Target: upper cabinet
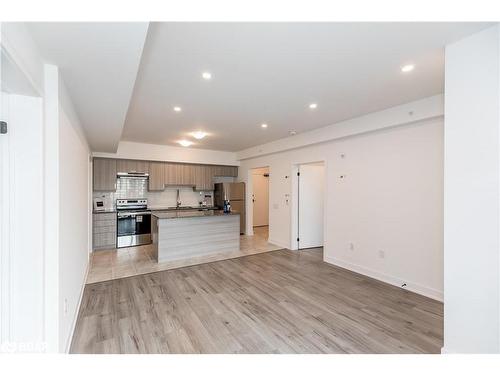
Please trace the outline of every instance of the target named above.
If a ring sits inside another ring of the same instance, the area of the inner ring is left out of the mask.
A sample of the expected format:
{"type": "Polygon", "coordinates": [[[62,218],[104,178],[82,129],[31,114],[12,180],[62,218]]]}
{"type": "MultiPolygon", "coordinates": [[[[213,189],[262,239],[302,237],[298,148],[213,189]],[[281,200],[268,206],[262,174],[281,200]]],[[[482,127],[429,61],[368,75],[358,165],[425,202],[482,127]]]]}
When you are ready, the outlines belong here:
{"type": "Polygon", "coordinates": [[[233,177],[237,177],[238,175],[238,167],[236,166],[214,166],[214,176],[233,177]]]}
{"type": "Polygon", "coordinates": [[[149,169],[150,161],[131,160],[119,159],[116,161],[117,165],[117,172],[120,173],[149,173],[149,169]]]}
{"type": "Polygon", "coordinates": [[[179,184],[186,186],[194,186],[196,185],[195,174],[196,165],[188,164],[181,164],[180,167],[181,179],[181,183],[179,184]]]}
{"type": "Polygon", "coordinates": [[[151,162],[149,166],[149,179],[148,184],[149,182],[148,189],[150,191],[163,191],[165,188],[165,172],[164,163],[160,162],[151,162]]]}
{"type": "Polygon", "coordinates": [[[181,171],[180,164],[168,163],[163,163],[164,167],[165,180],[165,184],[170,186],[174,186],[181,185],[182,177],[181,171]]]}
{"type": "Polygon", "coordinates": [[[213,166],[205,165],[195,165],[195,190],[202,191],[207,191],[214,190],[214,186],[213,179],[215,170],[213,166]]]}
{"type": "Polygon", "coordinates": [[[97,158],[93,158],[93,191],[115,191],[116,189],[117,167],[117,163],[115,159],[97,158]]]}
{"type": "Polygon", "coordinates": [[[173,163],[164,163],[165,177],[165,181],[166,185],[175,186],[196,186],[195,173],[196,165],[189,164],[173,163]]]}
{"type": "Polygon", "coordinates": [[[238,167],[180,163],[153,161],[144,161],[120,159],[94,158],[94,182],[93,180],[94,191],[116,191],[116,179],[117,173],[149,173],[148,191],[163,191],[166,186],[190,186],[199,191],[209,191],[214,189],[214,177],[218,176],[231,177],[238,177],[238,167]]]}

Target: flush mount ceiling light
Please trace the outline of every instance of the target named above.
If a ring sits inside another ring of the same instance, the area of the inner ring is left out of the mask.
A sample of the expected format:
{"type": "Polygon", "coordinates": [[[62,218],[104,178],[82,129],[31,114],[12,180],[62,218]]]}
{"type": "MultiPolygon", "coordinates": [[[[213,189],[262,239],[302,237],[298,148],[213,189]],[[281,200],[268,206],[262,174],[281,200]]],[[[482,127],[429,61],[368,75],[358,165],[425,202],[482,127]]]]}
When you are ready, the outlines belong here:
{"type": "Polygon", "coordinates": [[[181,112],[182,110],[182,108],[178,106],[175,106],[174,108],[173,106],[173,110],[176,112],[181,112]]]}
{"type": "Polygon", "coordinates": [[[402,65],[401,70],[404,74],[405,73],[412,72],[410,71],[414,70],[415,66],[412,64],[408,64],[403,66],[402,65]]]}
{"type": "Polygon", "coordinates": [[[268,128],[268,125],[266,123],[262,123],[264,124],[261,124],[261,128],[268,128]]]}
{"type": "Polygon", "coordinates": [[[191,135],[195,138],[199,140],[203,139],[203,138],[208,134],[202,131],[194,131],[196,132],[192,132],[191,135]]]}
{"type": "Polygon", "coordinates": [[[211,80],[212,76],[213,75],[209,72],[203,72],[202,74],[202,78],[206,80],[211,80]]]}
{"type": "Polygon", "coordinates": [[[290,130],[289,133],[290,136],[293,136],[297,134],[298,133],[294,130],[290,130]]]}
{"type": "Polygon", "coordinates": [[[180,140],[176,142],[180,144],[180,145],[184,147],[188,147],[193,144],[193,142],[186,140],[180,140]]]}
{"type": "Polygon", "coordinates": [[[311,103],[310,105],[309,103],[309,108],[314,110],[315,109],[317,108],[317,103],[311,103]]]}

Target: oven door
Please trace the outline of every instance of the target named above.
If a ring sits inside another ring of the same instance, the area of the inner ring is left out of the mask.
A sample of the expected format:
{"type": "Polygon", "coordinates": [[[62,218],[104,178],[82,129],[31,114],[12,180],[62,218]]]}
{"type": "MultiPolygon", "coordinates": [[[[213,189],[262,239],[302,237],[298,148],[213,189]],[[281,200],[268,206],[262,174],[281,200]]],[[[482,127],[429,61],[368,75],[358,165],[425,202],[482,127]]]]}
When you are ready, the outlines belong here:
{"type": "Polygon", "coordinates": [[[117,248],[148,244],[151,243],[151,212],[119,212],[117,215],[117,248]]]}

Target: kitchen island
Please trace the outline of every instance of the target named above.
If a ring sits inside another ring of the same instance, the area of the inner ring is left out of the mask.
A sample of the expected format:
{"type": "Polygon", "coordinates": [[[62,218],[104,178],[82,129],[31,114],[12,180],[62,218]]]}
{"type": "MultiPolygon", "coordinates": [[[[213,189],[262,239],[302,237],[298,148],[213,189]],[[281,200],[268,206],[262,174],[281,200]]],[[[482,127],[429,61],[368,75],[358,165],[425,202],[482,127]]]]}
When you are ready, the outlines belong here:
{"type": "Polygon", "coordinates": [[[154,254],[157,262],[186,259],[201,256],[230,251],[238,251],[240,244],[240,223],[239,212],[224,213],[220,211],[208,210],[177,211],[161,211],[152,213],[151,231],[154,254]]]}

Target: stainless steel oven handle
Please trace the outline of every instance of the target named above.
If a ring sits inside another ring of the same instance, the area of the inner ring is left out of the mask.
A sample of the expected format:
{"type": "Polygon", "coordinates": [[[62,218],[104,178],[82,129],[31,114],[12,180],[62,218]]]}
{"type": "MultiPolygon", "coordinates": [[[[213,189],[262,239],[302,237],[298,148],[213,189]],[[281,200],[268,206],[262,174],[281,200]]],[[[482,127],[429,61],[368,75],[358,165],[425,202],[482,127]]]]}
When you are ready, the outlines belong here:
{"type": "Polygon", "coordinates": [[[147,211],[148,212],[134,212],[122,213],[118,213],[118,217],[133,217],[139,215],[151,215],[151,212],[147,211]]]}

